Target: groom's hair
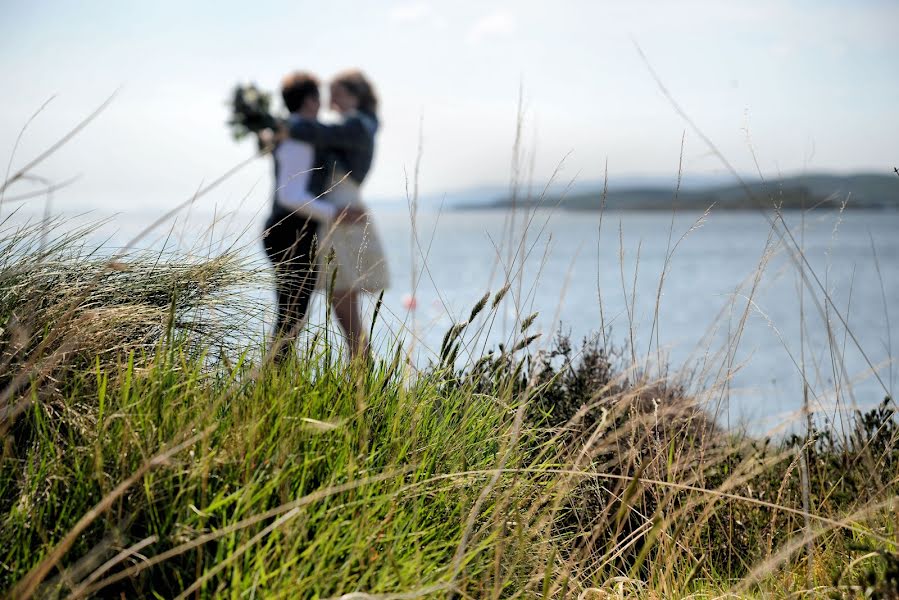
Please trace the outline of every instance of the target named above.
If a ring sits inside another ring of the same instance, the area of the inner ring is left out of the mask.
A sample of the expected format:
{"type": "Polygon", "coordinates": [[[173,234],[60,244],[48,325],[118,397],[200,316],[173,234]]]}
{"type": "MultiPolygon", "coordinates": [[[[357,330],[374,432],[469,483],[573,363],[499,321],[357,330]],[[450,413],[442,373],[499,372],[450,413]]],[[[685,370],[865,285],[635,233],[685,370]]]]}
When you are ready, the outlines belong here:
{"type": "Polygon", "coordinates": [[[281,83],[281,92],[284,103],[288,111],[292,113],[298,111],[309,97],[319,98],[319,82],[317,78],[309,72],[299,71],[295,71],[284,76],[281,83]]]}

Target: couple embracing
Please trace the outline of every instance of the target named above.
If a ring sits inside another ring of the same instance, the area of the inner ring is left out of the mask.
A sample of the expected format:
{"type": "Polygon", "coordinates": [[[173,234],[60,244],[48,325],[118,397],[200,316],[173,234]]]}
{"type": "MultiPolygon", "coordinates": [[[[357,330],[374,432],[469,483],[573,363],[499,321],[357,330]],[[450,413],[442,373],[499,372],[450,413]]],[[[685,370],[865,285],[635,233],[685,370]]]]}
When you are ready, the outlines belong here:
{"type": "Polygon", "coordinates": [[[347,339],[351,357],[367,354],[368,344],[361,320],[361,293],[378,293],[388,285],[387,265],[381,245],[360,195],[360,187],[371,167],[378,124],[376,95],[371,84],[361,72],[353,70],[338,74],[330,83],[330,106],[341,118],[335,123],[325,123],[318,120],[321,99],[318,79],[309,72],[293,72],[282,79],[282,99],[291,116],[274,131],[260,132],[260,145],[271,146],[275,164],[275,194],[263,237],[264,248],[275,269],[278,310],[274,349],[276,359],[284,358],[303,325],[313,291],[318,287],[324,289],[347,339]]]}

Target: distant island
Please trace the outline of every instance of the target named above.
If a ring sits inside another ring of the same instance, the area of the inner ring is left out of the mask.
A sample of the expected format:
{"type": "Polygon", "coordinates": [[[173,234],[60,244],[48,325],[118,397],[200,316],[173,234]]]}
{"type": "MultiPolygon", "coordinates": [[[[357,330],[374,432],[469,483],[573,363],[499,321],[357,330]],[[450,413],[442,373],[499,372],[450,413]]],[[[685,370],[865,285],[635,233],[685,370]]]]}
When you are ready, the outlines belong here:
{"type": "Polygon", "coordinates": [[[771,209],[778,207],[785,210],[820,208],[839,208],[845,203],[847,209],[899,209],[899,176],[892,174],[856,174],[844,176],[824,174],[814,174],[747,182],[745,187],[733,184],[683,188],[675,193],[675,188],[657,185],[632,185],[609,188],[603,201],[603,189],[601,184],[592,189],[583,189],[566,194],[548,194],[542,197],[522,196],[513,199],[507,195],[482,202],[469,201],[455,204],[453,208],[462,209],[531,208],[559,208],[569,210],[646,210],[694,209],[703,210],[713,205],[718,209],[730,210],[771,209]]]}

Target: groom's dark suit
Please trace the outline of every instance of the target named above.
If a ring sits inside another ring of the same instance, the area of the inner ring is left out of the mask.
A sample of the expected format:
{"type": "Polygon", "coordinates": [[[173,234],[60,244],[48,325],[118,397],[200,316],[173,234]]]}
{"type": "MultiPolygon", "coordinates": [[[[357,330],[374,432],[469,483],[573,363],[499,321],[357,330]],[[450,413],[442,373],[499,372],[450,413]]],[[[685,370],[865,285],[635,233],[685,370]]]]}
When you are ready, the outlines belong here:
{"type": "MultiPolygon", "coordinates": [[[[266,222],[263,243],[267,254],[275,269],[277,302],[278,307],[276,333],[277,337],[295,338],[303,324],[318,277],[315,252],[319,221],[300,211],[292,210],[278,201],[280,174],[283,167],[279,162],[277,155],[273,151],[275,189],[273,193],[271,213],[266,222]]],[[[312,166],[312,174],[322,169],[323,159],[316,150],[312,166]]],[[[309,189],[310,194],[318,195],[320,192],[309,189]]],[[[308,181],[309,188],[313,182],[308,181]]]]}

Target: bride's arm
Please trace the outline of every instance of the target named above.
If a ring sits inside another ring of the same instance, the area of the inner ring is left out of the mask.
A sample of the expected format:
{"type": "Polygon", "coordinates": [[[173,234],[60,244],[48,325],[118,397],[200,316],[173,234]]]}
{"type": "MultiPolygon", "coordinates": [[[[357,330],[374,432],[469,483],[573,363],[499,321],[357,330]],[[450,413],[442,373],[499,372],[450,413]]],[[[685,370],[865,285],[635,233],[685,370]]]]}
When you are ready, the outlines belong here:
{"type": "Polygon", "coordinates": [[[294,214],[304,216],[326,224],[330,223],[336,219],[339,213],[339,208],[332,204],[316,198],[300,200],[291,200],[283,198],[279,198],[279,204],[288,209],[294,214]]]}
{"type": "Polygon", "coordinates": [[[338,207],[330,203],[317,199],[313,199],[302,202],[292,202],[281,200],[280,203],[286,208],[290,209],[292,214],[300,215],[315,220],[324,225],[329,226],[334,223],[351,224],[367,221],[368,212],[363,208],[354,206],[338,207]]]}
{"type": "Polygon", "coordinates": [[[291,138],[310,143],[316,146],[322,146],[340,148],[367,148],[371,146],[372,140],[371,136],[360,119],[356,118],[351,118],[341,123],[327,124],[314,120],[291,116],[286,123],[286,131],[291,138]]]}

